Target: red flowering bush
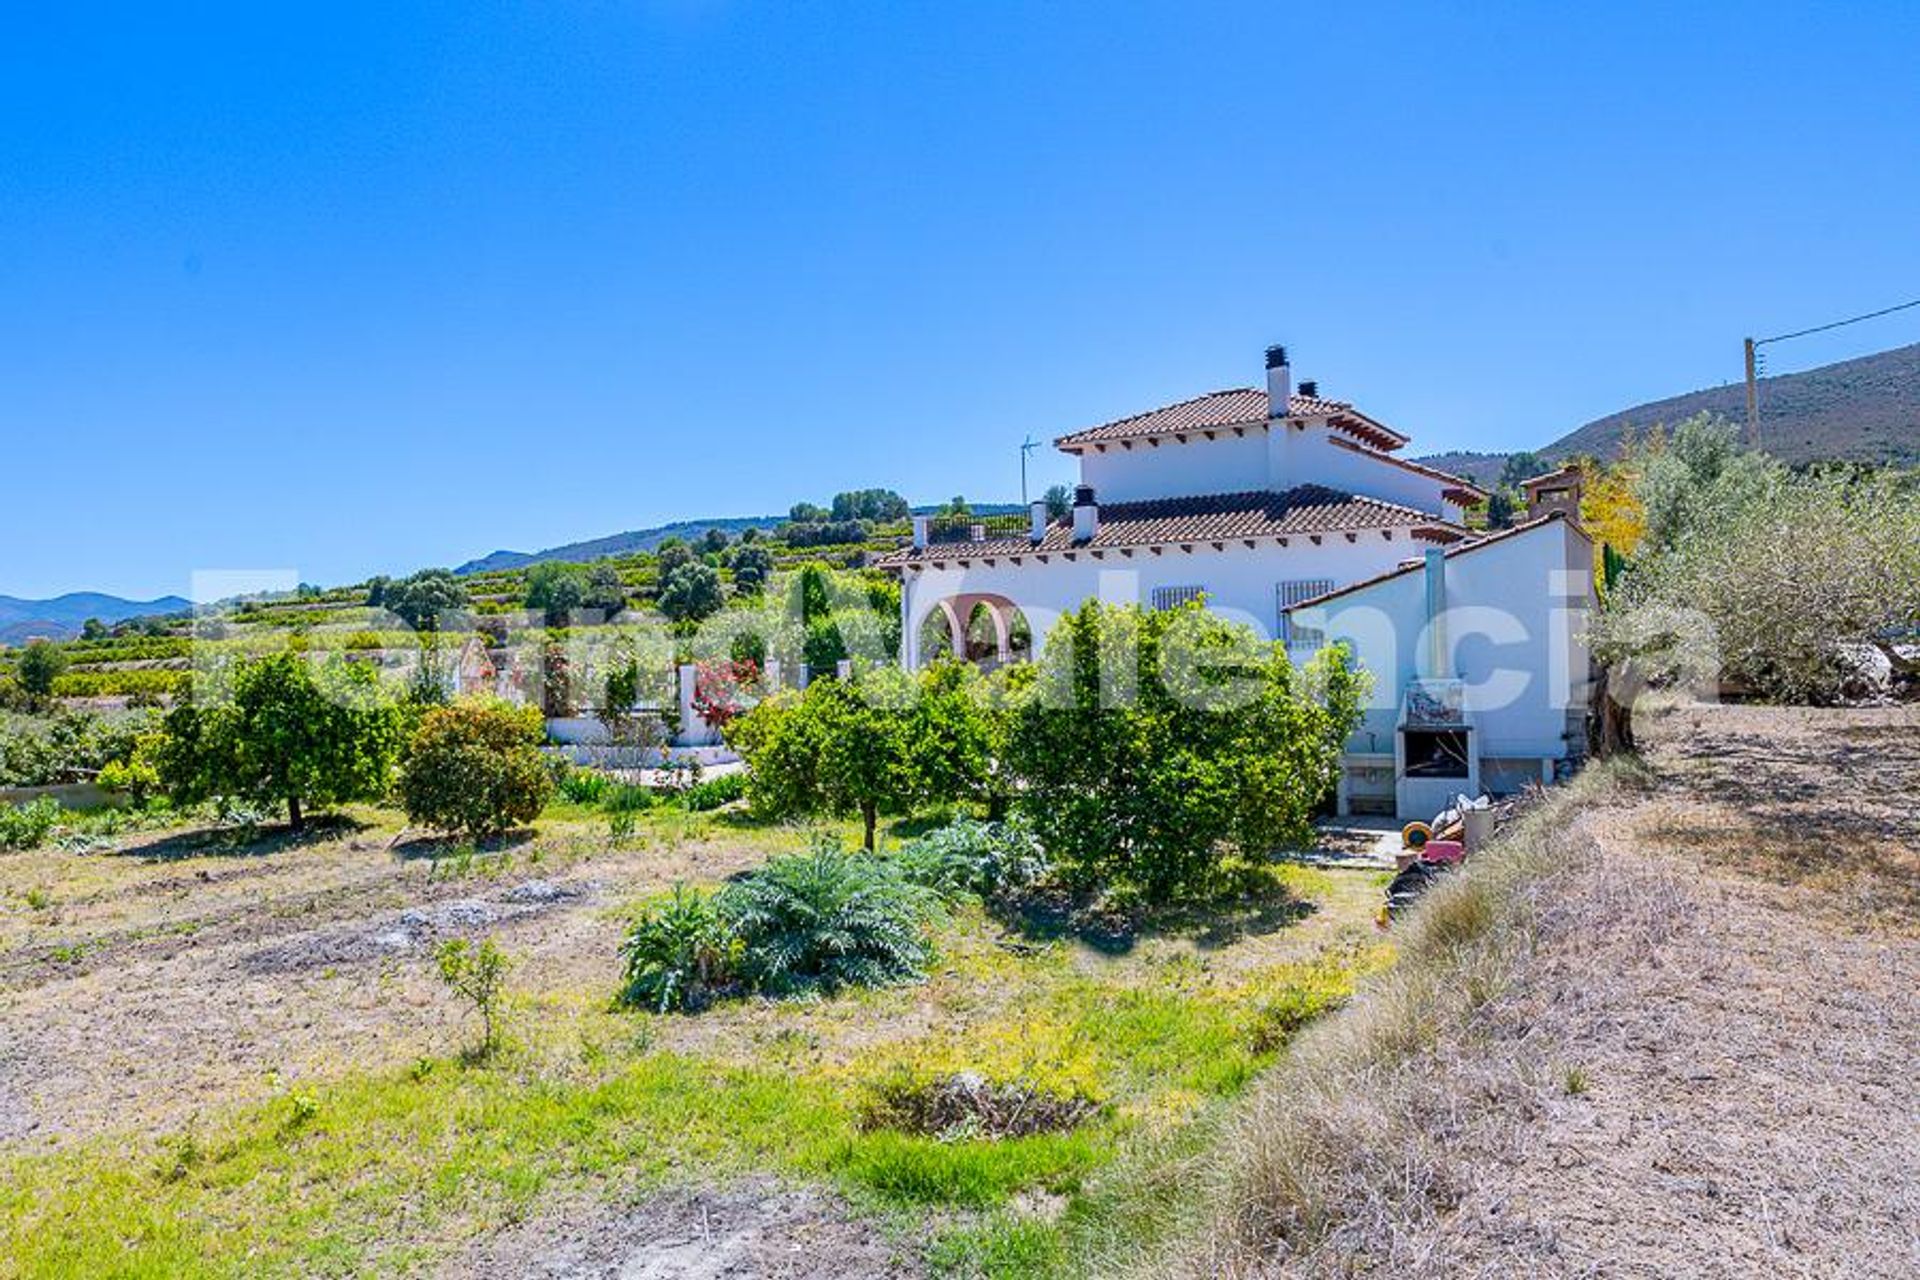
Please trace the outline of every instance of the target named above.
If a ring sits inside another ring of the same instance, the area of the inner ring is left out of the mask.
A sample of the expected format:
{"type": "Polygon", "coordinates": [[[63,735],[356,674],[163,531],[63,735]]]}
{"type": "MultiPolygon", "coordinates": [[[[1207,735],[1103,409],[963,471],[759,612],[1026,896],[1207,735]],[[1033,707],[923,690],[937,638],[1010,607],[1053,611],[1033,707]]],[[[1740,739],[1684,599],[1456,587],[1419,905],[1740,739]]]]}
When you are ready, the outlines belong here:
{"type": "Polygon", "coordinates": [[[760,689],[761,673],[758,665],[750,661],[723,660],[701,663],[696,666],[694,691],[691,701],[694,710],[715,730],[723,730],[730,721],[747,709],[747,699],[760,689]]]}

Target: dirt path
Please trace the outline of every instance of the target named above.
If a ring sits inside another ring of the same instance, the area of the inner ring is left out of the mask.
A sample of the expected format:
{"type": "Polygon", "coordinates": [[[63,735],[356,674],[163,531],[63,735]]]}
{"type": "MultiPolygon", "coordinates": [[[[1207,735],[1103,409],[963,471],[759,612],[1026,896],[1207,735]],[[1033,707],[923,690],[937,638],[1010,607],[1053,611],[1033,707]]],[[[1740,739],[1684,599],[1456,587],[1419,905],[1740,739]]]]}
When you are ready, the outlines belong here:
{"type": "Polygon", "coordinates": [[[1507,1090],[1497,1106],[1464,1124],[1458,1140],[1470,1170],[1458,1209],[1405,1251],[1421,1274],[1575,1276],[1910,1276],[1920,1273],[1920,957],[1920,715],[1912,711],[1814,712],[1723,707],[1677,711],[1646,726],[1654,785],[1627,807],[1581,819],[1603,853],[1571,886],[1565,922],[1546,921],[1540,954],[1524,968],[1519,988],[1494,1008],[1487,1031],[1533,1088],[1507,1090]]]}

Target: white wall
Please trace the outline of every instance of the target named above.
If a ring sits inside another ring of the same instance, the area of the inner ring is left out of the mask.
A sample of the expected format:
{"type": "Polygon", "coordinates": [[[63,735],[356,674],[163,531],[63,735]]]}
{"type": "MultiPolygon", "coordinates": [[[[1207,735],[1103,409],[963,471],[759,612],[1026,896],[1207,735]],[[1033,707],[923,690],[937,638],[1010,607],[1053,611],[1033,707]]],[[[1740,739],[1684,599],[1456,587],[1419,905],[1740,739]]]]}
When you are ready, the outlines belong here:
{"type": "MultiPolygon", "coordinates": [[[[1446,559],[1446,628],[1454,675],[1465,681],[1481,757],[1561,757],[1571,712],[1586,706],[1587,653],[1584,620],[1593,600],[1591,544],[1564,521],[1556,521],[1446,559]]],[[[1426,641],[1425,573],[1417,570],[1336,599],[1316,613],[1331,640],[1347,639],[1376,681],[1368,713],[1348,746],[1355,753],[1391,751],[1401,697],[1408,682],[1418,674],[1426,641]]]]}
{"type": "Polygon", "coordinates": [[[1073,561],[1055,552],[1044,565],[1028,554],[1017,564],[1001,556],[993,566],[975,558],[968,568],[931,568],[903,573],[903,623],[907,662],[919,666],[918,639],[921,626],[944,598],[975,593],[1001,596],[1018,604],[1026,615],[1038,653],[1056,620],[1092,596],[1115,603],[1150,603],[1154,588],[1189,586],[1204,587],[1213,610],[1250,624],[1266,639],[1275,636],[1278,626],[1277,585],[1285,580],[1328,579],[1340,585],[1378,574],[1419,553],[1421,546],[1402,528],[1389,539],[1377,530],[1360,532],[1350,544],[1342,534],[1328,534],[1318,546],[1297,535],[1283,548],[1269,539],[1248,550],[1242,542],[1228,542],[1221,552],[1202,542],[1191,551],[1135,549],[1130,557],[1109,549],[1098,560],[1088,551],[1075,552],[1073,561]]]}
{"type": "Polygon", "coordinates": [[[1446,503],[1441,495],[1447,483],[1333,444],[1334,433],[1321,422],[1302,425],[1253,426],[1237,439],[1228,429],[1210,441],[1194,434],[1184,444],[1166,436],[1157,446],[1136,440],[1129,449],[1110,442],[1103,453],[1088,449],[1080,454],[1081,483],[1092,485],[1100,502],[1129,502],[1173,497],[1252,491],[1280,492],[1302,484],[1315,484],[1410,507],[1458,521],[1461,510],[1446,503]]]}
{"type": "Polygon", "coordinates": [[[1081,483],[1093,485],[1101,502],[1129,502],[1183,496],[1268,490],[1267,442],[1263,427],[1253,426],[1237,439],[1228,428],[1211,441],[1192,434],[1184,445],[1170,437],[1160,438],[1158,445],[1136,440],[1129,449],[1111,442],[1104,452],[1084,451],[1080,456],[1081,483]]]}

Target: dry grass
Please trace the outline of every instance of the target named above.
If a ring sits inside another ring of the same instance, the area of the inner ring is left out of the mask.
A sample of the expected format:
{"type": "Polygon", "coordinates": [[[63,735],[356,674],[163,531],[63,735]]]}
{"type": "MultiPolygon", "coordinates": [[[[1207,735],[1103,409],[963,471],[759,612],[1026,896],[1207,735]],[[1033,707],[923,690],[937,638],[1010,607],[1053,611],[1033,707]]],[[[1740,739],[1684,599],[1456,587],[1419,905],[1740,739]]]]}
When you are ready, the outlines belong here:
{"type": "Polygon", "coordinates": [[[1920,1054],[1920,948],[1914,945],[1911,785],[1920,756],[1920,717],[1882,725],[1870,713],[1824,717],[1746,707],[1680,713],[1650,727],[1649,768],[1597,768],[1526,815],[1406,922],[1400,962],[1345,1013],[1308,1031],[1228,1130],[1213,1160],[1195,1169],[1218,1213],[1176,1251],[1134,1269],[1145,1274],[1240,1277],[1275,1275],[1913,1274],[1920,1266],[1919,1132],[1893,1119],[1920,1113],[1911,1064],[1920,1054]]]}
{"type": "Polygon", "coordinates": [[[1567,823],[1581,808],[1610,802],[1622,784],[1616,772],[1595,770],[1520,817],[1493,848],[1434,890],[1400,932],[1400,959],[1347,1013],[1306,1032],[1283,1068],[1262,1084],[1224,1142],[1214,1203],[1223,1206],[1219,1219],[1179,1258],[1157,1260],[1151,1270],[1203,1276],[1255,1276],[1304,1262],[1310,1271],[1345,1271],[1360,1257],[1385,1265],[1405,1265],[1424,1227],[1459,1204],[1465,1185],[1447,1150],[1465,1115],[1502,1092],[1503,1070],[1463,1071],[1478,1016],[1509,987],[1520,959],[1537,948],[1550,903],[1581,864],[1584,850],[1569,842],[1567,823]]]}

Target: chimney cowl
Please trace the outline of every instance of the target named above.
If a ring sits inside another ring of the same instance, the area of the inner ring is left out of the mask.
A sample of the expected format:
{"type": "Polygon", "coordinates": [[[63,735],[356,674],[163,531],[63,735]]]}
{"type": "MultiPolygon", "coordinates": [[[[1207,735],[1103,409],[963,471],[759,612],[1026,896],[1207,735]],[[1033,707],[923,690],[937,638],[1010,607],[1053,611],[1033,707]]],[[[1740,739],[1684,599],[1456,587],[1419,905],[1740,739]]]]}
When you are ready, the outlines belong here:
{"type": "Polygon", "coordinates": [[[1076,487],[1072,512],[1073,542],[1084,543],[1093,540],[1098,528],[1099,512],[1093,487],[1084,483],[1076,487]]]}
{"type": "Polygon", "coordinates": [[[1298,392],[1302,397],[1317,398],[1319,394],[1318,382],[1314,380],[1302,380],[1298,385],[1298,392]]]}
{"type": "Polygon", "coordinates": [[[1292,374],[1285,346],[1276,345],[1268,348],[1266,354],[1266,371],[1269,406],[1268,419],[1284,419],[1290,416],[1290,403],[1292,391],[1292,374]]]}

